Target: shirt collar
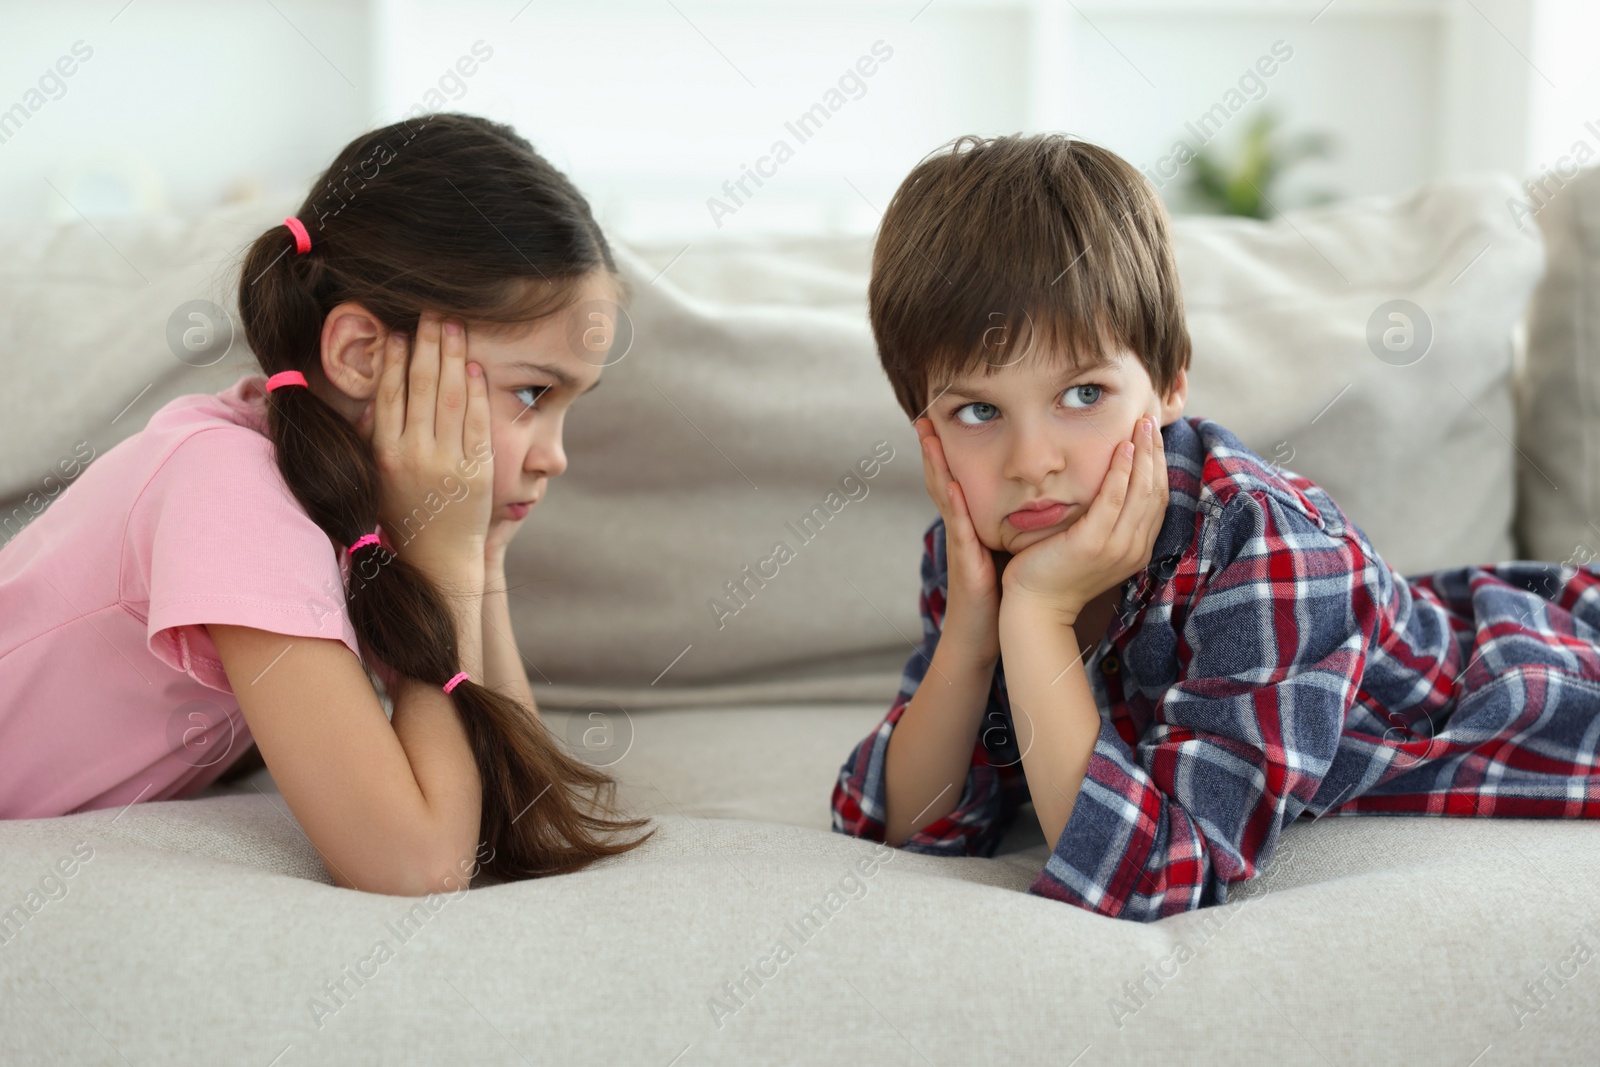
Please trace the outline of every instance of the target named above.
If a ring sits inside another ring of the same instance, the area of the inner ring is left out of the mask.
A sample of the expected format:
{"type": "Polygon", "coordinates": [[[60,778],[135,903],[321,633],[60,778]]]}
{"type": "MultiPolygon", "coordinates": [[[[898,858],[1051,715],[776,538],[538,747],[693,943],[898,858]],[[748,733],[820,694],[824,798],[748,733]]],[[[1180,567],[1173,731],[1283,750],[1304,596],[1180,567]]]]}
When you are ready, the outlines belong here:
{"type": "Polygon", "coordinates": [[[1197,501],[1187,493],[1171,491],[1170,484],[1173,480],[1170,468],[1178,464],[1198,477],[1204,461],[1203,444],[1188,418],[1181,416],[1161,429],[1165,454],[1169,469],[1169,498],[1162,525],[1151,552],[1151,568],[1166,560],[1175,561],[1183,555],[1194,540],[1197,501]]]}

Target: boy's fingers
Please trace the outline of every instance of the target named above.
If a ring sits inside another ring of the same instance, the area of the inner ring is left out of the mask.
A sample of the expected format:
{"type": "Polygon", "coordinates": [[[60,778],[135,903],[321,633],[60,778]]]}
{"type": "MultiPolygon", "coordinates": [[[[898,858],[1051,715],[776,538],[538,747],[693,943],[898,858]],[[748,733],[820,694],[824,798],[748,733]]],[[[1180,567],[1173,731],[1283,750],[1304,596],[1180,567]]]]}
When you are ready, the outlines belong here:
{"type": "Polygon", "coordinates": [[[931,432],[922,435],[920,440],[924,463],[925,484],[930,495],[948,526],[951,516],[948,486],[951,480],[948,470],[943,460],[942,452],[937,436],[931,432]]]}
{"type": "Polygon", "coordinates": [[[1155,434],[1153,417],[1141,416],[1135,425],[1133,439],[1135,451],[1130,464],[1127,493],[1132,499],[1121,511],[1114,526],[1115,530],[1130,540],[1134,539],[1145,523],[1156,495],[1155,474],[1155,434]]]}
{"type": "Polygon", "coordinates": [[[1081,521],[1090,523],[1091,529],[1100,528],[1108,535],[1115,527],[1129,490],[1132,467],[1132,455],[1124,451],[1131,446],[1129,441],[1121,441],[1115,449],[1112,460],[1099,492],[1091,503],[1087,513],[1081,521]]]}
{"type": "MultiPolygon", "coordinates": [[[[957,482],[950,481],[949,488],[956,540],[961,544],[977,541],[976,533],[966,503],[963,492],[957,482]]],[[[952,524],[947,520],[947,528],[952,524]]]]}
{"type": "Polygon", "coordinates": [[[937,434],[933,432],[929,423],[930,430],[925,434],[924,439],[927,443],[927,447],[930,460],[934,465],[936,476],[943,482],[950,480],[950,473],[942,449],[942,443],[937,434]]]}
{"type": "Polygon", "coordinates": [[[937,499],[942,491],[942,484],[937,480],[928,442],[926,438],[919,438],[919,444],[926,487],[931,497],[937,499]]]}

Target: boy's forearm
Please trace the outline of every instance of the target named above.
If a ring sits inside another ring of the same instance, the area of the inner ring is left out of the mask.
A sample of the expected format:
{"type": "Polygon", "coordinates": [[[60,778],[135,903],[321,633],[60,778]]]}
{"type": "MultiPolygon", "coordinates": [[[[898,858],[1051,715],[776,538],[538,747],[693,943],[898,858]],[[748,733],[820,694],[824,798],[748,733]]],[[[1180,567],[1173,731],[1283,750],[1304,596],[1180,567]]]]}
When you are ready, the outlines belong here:
{"type": "Polygon", "coordinates": [[[485,593],[482,602],[482,624],[484,671],[484,684],[506,693],[537,715],[538,711],[510,618],[503,558],[498,560],[491,559],[486,567],[485,593]]]}
{"type": "Polygon", "coordinates": [[[1050,607],[1018,602],[1002,603],[1000,634],[1012,717],[1032,801],[1046,839],[1054,846],[1065,828],[1084,778],[1100,726],[1099,712],[1082,663],[1082,656],[1071,618],[1050,607]]]}
{"type": "Polygon", "coordinates": [[[951,641],[942,641],[935,649],[931,664],[891,733],[885,757],[885,842],[897,847],[918,830],[949,814],[957,805],[964,789],[993,676],[995,661],[968,654],[951,641]]]}

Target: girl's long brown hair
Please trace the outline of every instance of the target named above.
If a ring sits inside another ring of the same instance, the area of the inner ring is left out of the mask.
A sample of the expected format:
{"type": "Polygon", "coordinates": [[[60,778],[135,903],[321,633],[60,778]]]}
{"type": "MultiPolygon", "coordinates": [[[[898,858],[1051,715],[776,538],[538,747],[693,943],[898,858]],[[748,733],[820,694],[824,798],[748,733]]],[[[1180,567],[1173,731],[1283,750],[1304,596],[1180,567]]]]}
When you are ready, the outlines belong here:
{"type": "MultiPolygon", "coordinates": [[[[266,374],[289,370],[320,375],[321,332],[327,312],[342,302],[357,301],[389,328],[415,336],[420,313],[430,309],[471,321],[513,324],[530,322],[570,304],[582,280],[600,271],[618,277],[611,252],[584,199],[569,181],[509,127],[471,115],[429,114],[368,132],[343,149],[296,213],[312,239],[310,251],[298,254],[290,228],[278,224],[254,239],[242,266],[238,302],[246,339],[266,374]]],[[[528,706],[468,679],[450,693],[472,748],[483,786],[480,841],[492,850],[479,868],[507,881],[571,871],[637,846],[652,833],[621,840],[648,820],[618,816],[613,778],[567,753],[528,706]]],[[[375,530],[379,520],[380,480],[373,449],[348,421],[307,388],[282,388],[268,394],[267,413],[279,470],[304,510],[341,549],[375,530]]],[[[381,545],[368,544],[353,554],[346,605],[364,655],[415,681],[442,687],[458,670],[458,638],[442,593],[423,573],[381,545]]]]}

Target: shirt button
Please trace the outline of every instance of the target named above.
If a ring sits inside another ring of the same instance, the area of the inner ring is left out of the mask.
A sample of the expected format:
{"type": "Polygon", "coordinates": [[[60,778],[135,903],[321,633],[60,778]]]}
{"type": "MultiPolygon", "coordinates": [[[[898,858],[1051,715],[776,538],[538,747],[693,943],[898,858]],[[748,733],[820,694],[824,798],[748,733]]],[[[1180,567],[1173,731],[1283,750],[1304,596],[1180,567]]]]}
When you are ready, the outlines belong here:
{"type": "Polygon", "coordinates": [[[1110,676],[1117,674],[1120,670],[1120,662],[1119,658],[1115,652],[1111,651],[1106,654],[1101,661],[1100,668],[1103,674],[1110,676]]]}

